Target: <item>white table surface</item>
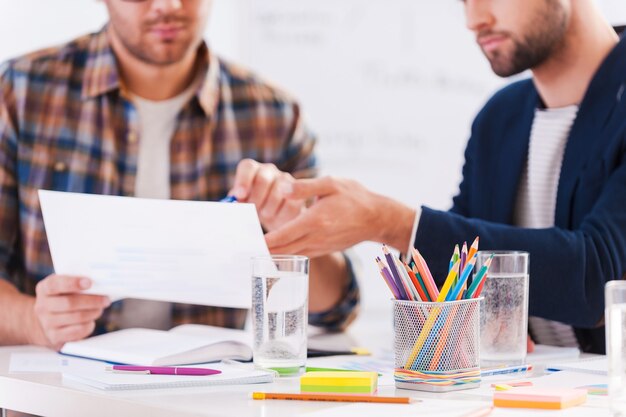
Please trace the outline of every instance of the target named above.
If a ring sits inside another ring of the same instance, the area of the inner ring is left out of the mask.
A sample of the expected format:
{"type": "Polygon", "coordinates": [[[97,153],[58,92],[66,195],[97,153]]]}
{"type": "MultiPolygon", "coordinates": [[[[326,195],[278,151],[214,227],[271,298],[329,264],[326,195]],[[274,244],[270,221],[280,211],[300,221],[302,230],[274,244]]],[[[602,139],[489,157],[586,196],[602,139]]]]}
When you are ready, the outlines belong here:
{"type": "MultiPolygon", "coordinates": [[[[250,392],[255,391],[278,392],[298,392],[298,378],[278,379],[270,384],[124,391],[118,392],[106,392],[80,384],[63,381],[59,373],[9,373],[10,355],[19,352],[45,352],[45,349],[32,346],[12,347],[0,347],[0,407],[44,416],[147,416],[151,417],[170,416],[213,416],[298,417],[314,411],[345,406],[345,403],[333,403],[306,401],[257,401],[250,399],[250,392]]],[[[367,313],[360,316],[347,333],[338,337],[351,339],[353,345],[369,348],[375,355],[390,351],[393,341],[390,314],[367,313]]],[[[491,401],[491,397],[479,397],[462,392],[436,394],[405,390],[397,390],[392,386],[381,386],[378,395],[400,396],[454,401],[463,399],[481,401],[487,406],[491,401]]],[[[491,415],[495,417],[512,415],[517,416],[532,414],[540,415],[544,413],[540,411],[496,409],[491,415]]],[[[588,410],[590,416],[609,416],[608,410],[594,407],[588,410]]],[[[581,415],[559,412],[550,416],[581,415]]],[[[315,366],[318,361],[311,359],[309,365],[315,366]]]]}

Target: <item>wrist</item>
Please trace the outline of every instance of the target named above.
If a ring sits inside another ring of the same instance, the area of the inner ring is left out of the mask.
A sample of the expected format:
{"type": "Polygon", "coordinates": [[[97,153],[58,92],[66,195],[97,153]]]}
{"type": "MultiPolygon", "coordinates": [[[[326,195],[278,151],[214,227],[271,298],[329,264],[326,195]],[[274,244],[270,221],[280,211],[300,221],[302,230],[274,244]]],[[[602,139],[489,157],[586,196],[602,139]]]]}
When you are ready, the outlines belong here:
{"type": "Polygon", "coordinates": [[[401,252],[405,251],[412,239],[412,234],[413,226],[416,214],[416,210],[397,201],[387,198],[388,201],[382,204],[381,217],[382,221],[379,230],[379,234],[376,240],[393,247],[401,252]]]}
{"type": "Polygon", "coordinates": [[[29,345],[49,346],[49,342],[46,337],[35,309],[35,297],[23,296],[23,323],[22,328],[25,333],[24,338],[29,345]]]}

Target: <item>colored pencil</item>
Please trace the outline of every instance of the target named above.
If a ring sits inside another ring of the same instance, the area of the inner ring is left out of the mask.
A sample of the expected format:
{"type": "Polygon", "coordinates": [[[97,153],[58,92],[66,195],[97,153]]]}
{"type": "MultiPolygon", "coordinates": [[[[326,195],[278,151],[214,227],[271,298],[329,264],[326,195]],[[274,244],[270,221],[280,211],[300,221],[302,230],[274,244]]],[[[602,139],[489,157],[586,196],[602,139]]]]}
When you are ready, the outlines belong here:
{"type": "Polygon", "coordinates": [[[410,268],[408,265],[404,264],[404,266],[412,282],[418,293],[420,301],[426,302],[427,301],[431,301],[427,298],[425,290],[418,279],[415,273],[410,268]]]}
{"type": "Polygon", "coordinates": [[[409,298],[408,294],[404,291],[404,286],[398,272],[394,261],[393,256],[388,249],[386,245],[383,245],[383,252],[385,257],[387,261],[387,265],[396,284],[396,286],[399,290],[402,300],[408,300],[409,298]]]}
{"type": "Polygon", "coordinates": [[[425,301],[433,301],[430,297],[427,290],[424,280],[420,273],[415,264],[413,264],[412,272],[414,273],[422,289],[426,296],[425,301]]]}
{"type": "Polygon", "coordinates": [[[455,250],[452,255],[449,262],[449,267],[448,271],[449,273],[453,266],[456,261],[455,257],[457,248],[458,248],[458,245],[455,245],[455,250]]]}
{"type": "Polygon", "coordinates": [[[439,294],[436,301],[439,302],[446,301],[446,297],[452,286],[456,280],[458,268],[460,261],[457,261],[450,269],[449,273],[439,294]]]}
{"type": "Polygon", "coordinates": [[[404,404],[408,404],[421,401],[422,400],[406,397],[392,397],[374,396],[358,394],[337,394],[315,393],[278,393],[254,392],[251,397],[256,400],[290,400],[313,401],[349,402],[389,403],[404,404]]]}
{"type": "Polygon", "coordinates": [[[480,297],[481,294],[485,283],[488,278],[488,272],[487,272],[484,277],[482,281],[479,285],[475,293],[474,298],[476,298],[480,297]]]}
{"type": "Polygon", "coordinates": [[[395,299],[400,299],[401,295],[394,282],[393,278],[384,264],[381,259],[377,256],[376,261],[380,272],[384,280],[388,286],[393,295],[395,299]]]}
{"type": "Polygon", "coordinates": [[[432,340],[438,329],[436,325],[438,321],[441,311],[441,307],[434,307],[430,312],[422,328],[407,360],[404,367],[406,369],[412,369],[417,360],[422,358],[426,349],[422,349],[425,345],[427,346],[431,343],[427,343],[428,340],[432,340]],[[435,330],[432,330],[434,326],[435,330]]]}
{"type": "Polygon", "coordinates": [[[412,248],[412,255],[419,272],[423,279],[428,293],[431,300],[436,300],[438,296],[439,292],[437,288],[431,273],[424,259],[419,252],[414,248],[412,248]]]}
{"type": "Polygon", "coordinates": [[[470,259],[477,253],[479,244],[479,237],[476,237],[469,250],[467,257],[467,259],[470,259]]]}
{"type": "MultiPolygon", "coordinates": [[[[468,254],[467,259],[472,259],[473,256],[477,253],[478,249],[479,241],[479,237],[476,237],[469,250],[468,254]]],[[[473,276],[471,274],[468,278],[466,285],[466,288],[469,288],[473,280],[473,276]]]]}
{"type": "Polygon", "coordinates": [[[464,288],[466,282],[476,262],[476,256],[469,260],[462,273],[457,284],[454,288],[448,295],[447,301],[457,300],[461,293],[464,288]]]}
{"type": "Polygon", "coordinates": [[[454,305],[449,313],[446,318],[445,323],[441,332],[439,340],[435,349],[434,354],[429,367],[431,371],[437,370],[440,360],[442,354],[448,338],[451,329],[454,323],[455,317],[457,313],[458,309],[458,305],[454,305]]]}
{"type": "Polygon", "coordinates": [[[463,416],[460,417],[485,417],[489,415],[494,409],[494,407],[492,406],[488,406],[490,407],[487,407],[475,410],[463,415],[463,416]]]}
{"type": "Polygon", "coordinates": [[[407,290],[409,297],[410,295],[410,300],[415,301],[422,301],[418,293],[414,287],[412,282],[404,266],[404,264],[399,258],[394,258],[398,272],[405,285],[405,289],[407,290]]]}
{"type": "MultiPolygon", "coordinates": [[[[460,254],[459,245],[457,244],[455,244],[455,246],[451,261],[452,261],[449,266],[450,270],[454,264],[460,259],[460,254]]],[[[455,285],[458,279],[458,273],[457,276],[456,275],[454,283],[455,285]]]]}
{"type": "Polygon", "coordinates": [[[468,287],[467,294],[464,298],[468,299],[471,298],[475,298],[478,287],[482,285],[486,277],[487,272],[490,266],[494,256],[493,254],[485,262],[485,263],[480,269],[471,285],[468,287]]]}
{"type": "Polygon", "coordinates": [[[396,271],[398,271],[398,276],[400,277],[400,281],[405,292],[407,297],[406,299],[409,301],[415,301],[415,294],[412,288],[411,280],[404,270],[402,264],[398,258],[392,258],[392,261],[395,263],[396,271]]]}
{"type": "Polygon", "coordinates": [[[463,271],[468,260],[467,254],[468,256],[467,242],[464,242],[462,246],[461,255],[461,263],[460,270],[463,271]]]}

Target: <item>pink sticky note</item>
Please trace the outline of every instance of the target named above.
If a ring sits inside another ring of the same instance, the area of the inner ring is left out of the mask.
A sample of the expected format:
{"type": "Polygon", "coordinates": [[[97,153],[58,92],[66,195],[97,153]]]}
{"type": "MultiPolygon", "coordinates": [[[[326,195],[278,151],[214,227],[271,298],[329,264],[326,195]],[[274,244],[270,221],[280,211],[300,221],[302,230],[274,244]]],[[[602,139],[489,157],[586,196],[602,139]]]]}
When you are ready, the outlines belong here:
{"type": "Polygon", "coordinates": [[[522,387],[503,391],[498,391],[494,393],[494,405],[500,407],[528,408],[557,409],[566,408],[582,404],[586,401],[587,395],[587,391],[582,389],[559,389],[526,387],[522,387]]]}

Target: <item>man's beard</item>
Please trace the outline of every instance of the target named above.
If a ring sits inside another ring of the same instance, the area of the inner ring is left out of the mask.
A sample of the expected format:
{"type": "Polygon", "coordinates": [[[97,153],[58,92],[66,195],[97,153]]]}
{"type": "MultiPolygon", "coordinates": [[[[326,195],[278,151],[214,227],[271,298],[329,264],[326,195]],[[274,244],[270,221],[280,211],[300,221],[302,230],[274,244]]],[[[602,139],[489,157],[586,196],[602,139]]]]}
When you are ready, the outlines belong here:
{"type": "Polygon", "coordinates": [[[512,55],[504,54],[497,51],[492,55],[488,56],[492,69],[498,76],[505,77],[517,74],[540,65],[552,56],[563,45],[567,24],[567,14],[557,0],[549,0],[545,10],[533,19],[532,29],[519,40],[510,34],[510,39],[513,43],[512,55]]]}
{"type": "MultiPolygon", "coordinates": [[[[165,46],[169,47],[166,52],[158,50],[158,46],[153,51],[151,43],[140,41],[135,43],[127,41],[123,36],[120,36],[120,40],[128,51],[136,58],[141,61],[152,65],[165,66],[173,64],[182,60],[192,46],[194,40],[190,38],[180,37],[174,41],[170,42],[163,42],[165,46]]],[[[160,23],[169,24],[180,24],[184,26],[189,24],[188,20],[177,18],[162,18],[158,21],[148,22],[142,25],[142,31],[144,34],[149,33],[150,29],[160,23]]]]}

